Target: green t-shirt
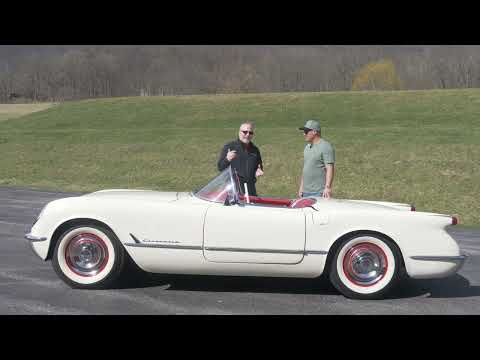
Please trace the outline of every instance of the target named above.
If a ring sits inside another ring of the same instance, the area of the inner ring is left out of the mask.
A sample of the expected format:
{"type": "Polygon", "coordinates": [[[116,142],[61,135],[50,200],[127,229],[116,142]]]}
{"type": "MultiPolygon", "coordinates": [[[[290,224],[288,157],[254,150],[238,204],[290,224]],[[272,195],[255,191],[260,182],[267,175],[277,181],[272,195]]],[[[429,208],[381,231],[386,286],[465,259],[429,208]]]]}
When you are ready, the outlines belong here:
{"type": "Polygon", "coordinates": [[[333,147],[328,141],[322,139],[318,144],[307,144],[304,150],[303,184],[303,192],[323,192],[325,186],[326,174],[326,164],[335,164],[335,153],[333,147]]]}

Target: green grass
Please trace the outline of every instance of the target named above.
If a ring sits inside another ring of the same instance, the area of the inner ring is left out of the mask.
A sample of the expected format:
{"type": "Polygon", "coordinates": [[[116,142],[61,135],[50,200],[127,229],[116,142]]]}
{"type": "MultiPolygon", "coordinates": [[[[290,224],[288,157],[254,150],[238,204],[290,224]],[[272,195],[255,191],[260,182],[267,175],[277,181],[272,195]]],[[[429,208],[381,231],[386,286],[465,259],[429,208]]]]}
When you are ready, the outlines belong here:
{"type": "Polygon", "coordinates": [[[236,137],[238,127],[243,120],[253,120],[257,126],[254,141],[260,148],[265,165],[265,176],[259,180],[257,187],[260,194],[293,197],[297,190],[302,164],[304,141],[298,128],[309,118],[319,119],[323,128],[323,136],[335,146],[337,160],[334,187],[334,197],[414,203],[418,210],[460,215],[461,223],[468,225],[480,225],[480,89],[454,90],[374,92],[289,93],[197,96],[112,98],[65,103],[11,120],[0,121],[0,185],[81,191],[91,191],[104,188],[149,188],[168,191],[188,191],[202,185],[217,174],[216,161],[222,145],[236,137]]]}

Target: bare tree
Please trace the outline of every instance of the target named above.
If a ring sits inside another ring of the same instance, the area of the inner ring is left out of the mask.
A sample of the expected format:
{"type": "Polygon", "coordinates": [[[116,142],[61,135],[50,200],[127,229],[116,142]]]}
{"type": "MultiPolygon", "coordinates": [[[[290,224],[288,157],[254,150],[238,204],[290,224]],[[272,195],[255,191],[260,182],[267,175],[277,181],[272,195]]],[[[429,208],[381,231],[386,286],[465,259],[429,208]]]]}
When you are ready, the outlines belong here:
{"type": "Polygon", "coordinates": [[[10,102],[10,94],[21,94],[30,101],[46,101],[118,96],[193,94],[229,92],[324,91],[349,90],[359,70],[368,63],[389,59],[393,61],[404,89],[457,88],[479,87],[480,83],[480,46],[373,46],[289,45],[261,46],[257,45],[189,46],[149,46],[145,45],[99,46],[76,45],[70,46],[0,46],[0,102],[10,102]]]}

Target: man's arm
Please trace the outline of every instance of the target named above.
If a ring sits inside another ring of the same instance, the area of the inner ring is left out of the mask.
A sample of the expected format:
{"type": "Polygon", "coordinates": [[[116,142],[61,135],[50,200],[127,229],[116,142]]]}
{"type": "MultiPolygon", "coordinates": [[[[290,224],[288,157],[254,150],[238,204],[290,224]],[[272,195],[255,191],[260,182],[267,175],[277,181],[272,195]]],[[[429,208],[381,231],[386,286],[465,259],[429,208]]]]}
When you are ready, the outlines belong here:
{"type": "Polygon", "coordinates": [[[258,161],[259,165],[263,172],[263,162],[260,151],[257,147],[258,153],[258,161]]]}
{"type": "Polygon", "coordinates": [[[260,151],[257,147],[258,153],[258,163],[255,175],[257,177],[264,175],[263,166],[263,162],[261,156],[260,151]]]}
{"type": "Polygon", "coordinates": [[[332,193],[332,189],[334,176],[334,165],[335,164],[331,163],[330,164],[326,164],[326,179],[325,188],[323,193],[323,197],[328,198],[330,198],[332,193]]]}
{"type": "Polygon", "coordinates": [[[300,184],[299,188],[298,193],[297,192],[298,197],[302,197],[303,191],[303,173],[300,179],[300,184]]]}
{"type": "Polygon", "coordinates": [[[333,147],[329,144],[326,149],[323,153],[323,157],[325,164],[326,171],[325,180],[325,188],[323,193],[323,197],[330,198],[332,193],[332,190],[334,174],[335,152],[333,147]]]}
{"type": "Polygon", "coordinates": [[[222,171],[227,168],[230,164],[226,157],[228,152],[228,144],[224,145],[221,151],[217,165],[218,170],[221,171],[222,171]]]}

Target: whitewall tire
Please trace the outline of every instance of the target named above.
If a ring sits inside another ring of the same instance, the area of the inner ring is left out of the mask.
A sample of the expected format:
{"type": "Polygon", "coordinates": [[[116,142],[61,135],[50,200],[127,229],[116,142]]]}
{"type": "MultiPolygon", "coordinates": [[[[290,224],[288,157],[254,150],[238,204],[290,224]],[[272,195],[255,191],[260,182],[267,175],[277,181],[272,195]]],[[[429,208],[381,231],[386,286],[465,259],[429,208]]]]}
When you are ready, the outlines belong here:
{"type": "Polygon", "coordinates": [[[401,259],[401,255],[395,244],[385,237],[377,234],[368,234],[357,234],[342,240],[336,249],[330,269],[330,279],[332,283],[341,293],[347,297],[357,299],[376,299],[384,297],[387,292],[397,283],[402,265],[401,259]]]}
{"type": "Polygon", "coordinates": [[[61,235],[56,244],[52,260],[52,264],[54,269],[61,279],[73,288],[98,289],[112,287],[117,280],[124,266],[125,260],[124,250],[115,234],[108,229],[95,225],[81,225],[70,228],[61,235]]]}

